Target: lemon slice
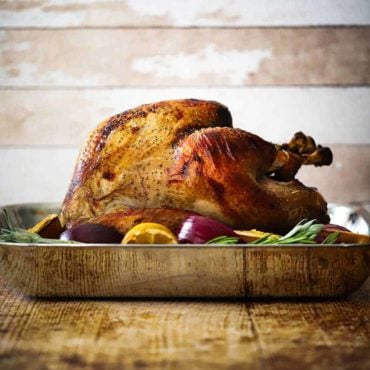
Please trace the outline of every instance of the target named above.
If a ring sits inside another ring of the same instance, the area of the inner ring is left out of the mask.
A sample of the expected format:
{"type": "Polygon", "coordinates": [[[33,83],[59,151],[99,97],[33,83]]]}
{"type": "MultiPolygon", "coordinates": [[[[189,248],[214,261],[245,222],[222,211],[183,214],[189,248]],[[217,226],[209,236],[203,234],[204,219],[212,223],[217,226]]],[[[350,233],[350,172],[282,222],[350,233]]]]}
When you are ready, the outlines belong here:
{"type": "Polygon", "coordinates": [[[245,242],[249,243],[268,235],[269,235],[275,240],[279,239],[282,236],[265,232],[264,232],[254,229],[250,230],[234,230],[235,233],[242,238],[245,242]]]}
{"type": "Polygon", "coordinates": [[[142,223],[135,226],[128,231],[122,240],[121,244],[178,244],[177,240],[175,236],[168,228],[163,225],[156,223],[142,223]]]}

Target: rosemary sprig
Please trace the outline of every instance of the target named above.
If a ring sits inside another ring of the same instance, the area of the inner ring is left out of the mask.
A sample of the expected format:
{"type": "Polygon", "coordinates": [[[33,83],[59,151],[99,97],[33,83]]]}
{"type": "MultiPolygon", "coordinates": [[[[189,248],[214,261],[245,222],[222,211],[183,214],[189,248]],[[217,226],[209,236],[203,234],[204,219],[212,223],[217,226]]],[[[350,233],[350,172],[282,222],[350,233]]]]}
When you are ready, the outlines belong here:
{"type": "Polygon", "coordinates": [[[9,216],[6,210],[4,208],[3,213],[3,220],[4,227],[0,228],[0,242],[24,243],[59,244],[70,244],[74,242],[54,239],[43,238],[39,235],[20,228],[14,226],[11,221],[9,216]]]}
{"type": "Polygon", "coordinates": [[[265,236],[250,243],[250,244],[269,245],[276,244],[274,245],[289,244],[316,244],[315,240],[320,231],[324,228],[324,225],[315,223],[317,221],[315,220],[306,221],[308,220],[302,220],[291,230],[285,235],[278,239],[273,238],[269,235],[265,236]]]}
{"type": "Polygon", "coordinates": [[[334,233],[330,233],[325,239],[322,243],[323,244],[334,244],[339,236],[340,234],[340,232],[332,232],[334,233]]]}
{"type": "Polygon", "coordinates": [[[212,239],[207,242],[206,244],[236,244],[238,243],[240,239],[237,237],[220,236],[212,239]]]}
{"type": "MultiPolygon", "coordinates": [[[[302,220],[293,228],[285,235],[279,238],[273,234],[267,234],[260,238],[248,244],[261,245],[274,245],[297,244],[316,244],[315,240],[317,236],[323,229],[325,225],[316,223],[316,220],[302,220]]],[[[211,240],[206,243],[209,244],[235,244],[239,242],[239,238],[233,237],[221,236],[211,240]]],[[[339,232],[334,232],[329,234],[322,244],[334,244],[340,234],[339,232]]]]}

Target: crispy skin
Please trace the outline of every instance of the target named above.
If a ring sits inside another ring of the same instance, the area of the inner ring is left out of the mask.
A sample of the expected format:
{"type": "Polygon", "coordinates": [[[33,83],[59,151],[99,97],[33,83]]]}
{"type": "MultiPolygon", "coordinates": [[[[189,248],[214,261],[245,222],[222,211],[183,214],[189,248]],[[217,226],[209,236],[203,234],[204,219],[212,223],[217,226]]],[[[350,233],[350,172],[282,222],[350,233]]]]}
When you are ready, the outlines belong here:
{"type": "Polygon", "coordinates": [[[154,222],[159,223],[167,227],[176,234],[179,227],[183,221],[190,216],[195,214],[195,213],[179,209],[161,208],[147,208],[145,209],[130,209],[125,211],[110,213],[93,218],[88,221],[90,223],[97,224],[101,224],[115,228],[119,232],[124,235],[127,231],[139,223],[148,222],[154,222]]]}
{"type": "Polygon", "coordinates": [[[275,181],[266,175],[277,157],[278,151],[274,145],[265,141],[257,136],[239,129],[227,128],[207,128],[194,133],[188,136],[177,149],[177,157],[174,168],[170,175],[170,183],[177,188],[176,206],[182,208],[190,204],[191,209],[199,213],[208,215],[225,223],[235,228],[244,229],[254,228],[271,232],[282,233],[287,231],[303,218],[316,219],[320,222],[327,223],[329,219],[326,213],[326,202],[318,192],[305,186],[296,180],[285,182],[275,181]]]}
{"type": "Polygon", "coordinates": [[[231,115],[226,107],[216,102],[191,99],[186,99],[143,105],[114,116],[100,124],[91,134],[79,157],[70,186],[62,207],[61,218],[63,224],[72,223],[81,218],[90,218],[110,212],[120,211],[132,208],[141,208],[176,207],[167,191],[166,173],[175,160],[174,156],[176,147],[181,140],[196,130],[207,127],[228,126],[232,125],[231,115]]]}
{"type": "MultiPolygon", "coordinates": [[[[212,217],[238,229],[255,228],[282,234],[304,218],[327,222],[326,202],[318,192],[293,179],[284,182],[271,179],[270,172],[279,163],[280,168],[290,158],[274,145],[253,134],[231,127],[231,117],[226,107],[216,102],[189,100],[178,100],[145,105],[113,117],[99,125],[92,134],[80,156],[71,184],[63,205],[61,216],[63,224],[75,222],[79,220],[136,208],[135,217],[148,215],[146,208],[176,208],[212,217]]],[[[96,222],[106,222],[110,216],[104,216],[96,222]]],[[[286,163],[286,172],[291,171],[286,163]]],[[[157,221],[144,218],[148,221],[157,221]]]]}

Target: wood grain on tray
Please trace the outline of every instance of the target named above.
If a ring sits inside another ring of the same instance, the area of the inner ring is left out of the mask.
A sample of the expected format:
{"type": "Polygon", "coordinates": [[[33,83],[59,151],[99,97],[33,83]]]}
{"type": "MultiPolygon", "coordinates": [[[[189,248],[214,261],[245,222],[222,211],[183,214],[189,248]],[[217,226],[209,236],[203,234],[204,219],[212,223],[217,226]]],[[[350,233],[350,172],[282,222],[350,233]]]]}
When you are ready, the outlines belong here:
{"type": "Polygon", "coordinates": [[[351,246],[256,246],[252,247],[232,246],[223,247],[187,246],[87,246],[69,245],[61,247],[44,245],[25,246],[13,244],[14,245],[0,245],[0,272],[8,288],[29,296],[50,297],[299,297],[339,297],[347,295],[357,290],[369,275],[369,245],[351,246]]]}

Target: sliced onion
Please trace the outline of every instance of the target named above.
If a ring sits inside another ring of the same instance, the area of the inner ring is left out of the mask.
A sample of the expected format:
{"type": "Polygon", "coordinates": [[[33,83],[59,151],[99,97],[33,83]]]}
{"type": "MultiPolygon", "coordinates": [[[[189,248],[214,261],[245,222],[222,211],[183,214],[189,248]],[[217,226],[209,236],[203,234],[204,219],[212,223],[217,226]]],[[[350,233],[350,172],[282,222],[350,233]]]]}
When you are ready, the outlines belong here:
{"type": "Polygon", "coordinates": [[[325,224],[324,227],[316,237],[315,239],[316,243],[321,244],[327,237],[330,233],[335,233],[333,232],[342,231],[349,232],[351,231],[342,226],[334,224],[325,224]]]}
{"type": "Polygon", "coordinates": [[[229,227],[213,219],[207,217],[194,215],[188,217],[181,225],[177,237],[179,243],[203,244],[214,238],[221,236],[238,237],[238,235],[229,227]]]}
{"type": "Polygon", "coordinates": [[[84,223],[70,228],[65,231],[60,235],[60,239],[63,240],[74,241],[86,243],[120,243],[123,237],[120,233],[115,230],[114,228],[99,224],[84,223]]]}
{"type": "Polygon", "coordinates": [[[327,224],[325,225],[323,230],[332,231],[344,231],[349,232],[351,231],[346,228],[342,226],[334,224],[327,224]]]}

